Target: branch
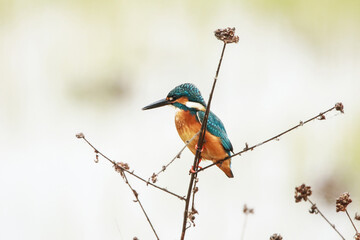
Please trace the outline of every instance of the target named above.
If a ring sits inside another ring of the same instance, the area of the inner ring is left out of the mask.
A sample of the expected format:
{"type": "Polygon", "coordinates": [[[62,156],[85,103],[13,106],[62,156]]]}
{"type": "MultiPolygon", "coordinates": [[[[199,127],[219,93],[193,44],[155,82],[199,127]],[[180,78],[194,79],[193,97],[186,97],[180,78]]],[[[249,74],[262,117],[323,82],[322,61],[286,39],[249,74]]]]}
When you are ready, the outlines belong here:
{"type": "Polygon", "coordinates": [[[312,207],[311,208],[310,213],[319,213],[326,221],[338,234],[343,240],[345,240],[345,239],[340,232],[336,229],[335,224],[332,224],[324,215],[314,203],[308,198],[307,200],[311,203],[312,207]]]}
{"type": "Polygon", "coordinates": [[[158,177],[160,173],[165,171],[169,165],[170,165],[178,158],[180,158],[180,156],[185,149],[195,138],[195,137],[199,135],[200,131],[194,135],[191,139],[186,141],[186,143],[183,147],[176,155],[168,164],[163,166],[161,170],[157,173],[155,174],[154,172],[153,174],[149,179],[148,181],[150,181],[150,178],[153,183],[156,183],[158,177]]]}
{"type": "Polygon", "coordinates": [[[112,163],[115,168],[121,168],[121,170],[128,173],[138,179],[146,183],[146,184],[163,191],[176,197],[182,200],[186,200],[184,196],[181,196],[170,191],[165,188],[160,187],[144,179],[137,175],[132,171],[130,171],[114,161],[109,158],[102,153],[89,142],[85,137],[83,133],[80,133],[75,135],[77,136],[75,137],[84,139],[84,140],[90,147],[94,149],[95,152],[97,157],[96,157],[98,160],[98,155],[96,154],[100,154],[100,155],[111,163],[112,163]]]}
{"type": "Polygon", "coordinates": [[[283,135],[292,131],[299,127],[300,127],[315,119],[321,120],[325,120],[325,114],[335,109],[336,110],[342,112],[340,113],[344,113],[343,108],[344,108],[342,103],[336,103],[335,106],[305,121],[299,121],[301,122],[297,125],[279,134],[253,146],[249,147],[247,143],[245,144],[245,148],[241,151],[225,158],[200,169],[197,170],[197,173],[205,170],[211,167],[235,156],[240,155],[245,152],[252,150],[251,151],[260,146],[271,141],[276,140],[283,135]]]}
{"type": "MultiPolygon", "coordinates": [[[[312,205],[310,210],[309,211],[310,214],[317,214],[319,213],[326,221],[338,234],[343,240],[346,240],[336,228],[335,225],[330,222],[319,209],[316,205],[316,204],[312,202],[309,198],[312,194],[311,186],[307,186],[304,184],[301,185],[295,188],[295,194],[294,199],[295,197],[295,202],[298,203],[302,201],[302,200],[307,201],[309,201],[311,205],[312,205]]],[[[346,210],[346,205],[345,208],[346,210]]]]}
{"type": "Polygon", "coordinates": [[[189,214],[189,205],[191,197],[191,193],[197,192],[193,188],[194,181],[197,177],[198,167],[199,161],[201,157],[201,151],[205,137],[205,132],[206,134],[208,115],[209,117],[211,103],[214,91],[218,76],[227,42],[228,43],[232,43],[235,42],[236,44],[239,40],[239,36],[235,36],[235,28],[228,28],[226,29],[219,29],[215,31],[215,36],[224,43],[214,80],[206,109],[204,118],[201,127],[200,134],[197,145],[197,148],[194,160],[193,167],[195,172],[191,174],[186,200],[185,208],[184,213],[182,230],[181,239],[182,240],[185,238],[185,234],[187,229],[186,225],[189,214]]]}
{"type": "Polygon", "coordinates": [[[154,233],[157,239],[159,240],[159,238],[149,218],[143,206],[142,205],[140,200],[138,196],[138,193],[133,189],[128,180],[125,173],[123,173],[123,176],[126,183],[132,191],[136,199],[134,202],[137,202],[141,208],[146,218],[154,233]]]}

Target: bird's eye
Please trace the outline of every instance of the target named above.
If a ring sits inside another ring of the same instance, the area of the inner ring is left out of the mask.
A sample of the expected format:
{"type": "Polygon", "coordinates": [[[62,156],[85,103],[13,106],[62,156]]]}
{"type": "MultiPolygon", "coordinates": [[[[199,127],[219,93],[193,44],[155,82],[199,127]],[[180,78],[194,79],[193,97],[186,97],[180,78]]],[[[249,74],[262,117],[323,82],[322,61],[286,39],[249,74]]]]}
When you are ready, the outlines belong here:
{"type": "Polygon", "coordinates": [[[168,97],[169,102],[170,101],[173,101],[175,99],[172,97],[168,97]]]}

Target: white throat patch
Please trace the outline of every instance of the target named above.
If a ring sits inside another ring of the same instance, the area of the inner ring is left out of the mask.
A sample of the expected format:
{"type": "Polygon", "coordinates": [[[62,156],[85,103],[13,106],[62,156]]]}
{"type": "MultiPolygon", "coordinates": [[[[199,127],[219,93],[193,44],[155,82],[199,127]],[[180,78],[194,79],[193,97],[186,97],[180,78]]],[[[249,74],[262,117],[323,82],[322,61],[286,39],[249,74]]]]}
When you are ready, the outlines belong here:
{"type": "Polygon", "coordinates": [[[201,111],[205,111],[206,110],[204,106],[202,104],[195,102],[189,101],[185,103],[186,107],[190,108],[194,108],[201,111]]]}

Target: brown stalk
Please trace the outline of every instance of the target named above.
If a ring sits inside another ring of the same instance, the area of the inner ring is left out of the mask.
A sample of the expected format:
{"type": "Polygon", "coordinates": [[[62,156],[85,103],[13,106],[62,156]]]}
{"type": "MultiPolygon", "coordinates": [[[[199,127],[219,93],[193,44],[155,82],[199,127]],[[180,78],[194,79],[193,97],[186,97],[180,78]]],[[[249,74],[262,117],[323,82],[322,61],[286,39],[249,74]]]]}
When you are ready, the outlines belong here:
{"type": "Polygon", "coordinates": [[[345,239],[340,232],[336,229],[335,224],[332,224],[324,215],[314,203],[308,198],[308,199],[306,200],[310,202],[312,206],[310,213],[311,213],[311,211],[314,211],[314,213],[319,213],[326,221],[338,234],[343,240],[345,240],[345,239]]]}
{"type": "Polygon", "coordinates": [[[130,171],[126,169],[121,166],[119,166],[116,162],[112,160],[102,153],[96,148],[85,138],[84,134],[80,133],[75,136],[78,138],[83,138],[86,143],[92,148],[93,148],[96,154],[100,154],[100,155],[111,163],[112,163],[114,167],[121,168],[121,170],[128,173],[136,178],[153,187],[165,192],[178,198],[182,200],[185,200],[185,197],[181,196],[170,191],[165,188],[160,187],[144,179],[137,175],[132,171],[130,171]]]}
{"type": "Polygon", "coordinates": [[[205,170],[211,167],[235,156],[240,155],[245,152],[252,150],[251,151],[260,146],[271,141],[276,140],[283,135],[292,131],[299,127],[303,126],[304,125],[313,120],[317,119],[321,120],[324,119],[325,114],[335,109],[335,110],[340,111],[343,113],[343,107],[341,103],[336,103],[335,106],[311,118],[303,122],[302,121],[297,125],[285,131],[260,143],[254,145],[250,147],[246,144],[245,148],[241,151],[234,154],[216,162],[209,165],[200,169],[196,172],[200,172],[205,170]],[[339,105],[341,105],[342,107],[341,109],[339,109],[339,105]]]}
{"type": "Polygon", "coordinates": [[[138,193],[133,189],[128,180],[125,173],[123,173],[123,175],[125,182],[129,187],[133,193],[136,199],[135,202],[137,202],[141,208],[147,220],[153,231],[153,232],[158,240],[159,240],[159,238],[146,212],[138,196],[138,193]]]}
{"type": "Polygon", "coordinates": [[[170,165],[178,158],[180,158],[180,156],[182,153],[191,142],[199,135],[200,131],[194,135],[190,140],[186,141],[186,143],[183,147],[175,156],[169,163],[163,166],[161,170],[157,173],[155,174],[154,172],[153,174],[149,179],[148,181],[152,180],[153,184],[154,183],[157,181],[157,177],[158,177],[160,173],[165,171],[169,165],[170,165]]]}
{"type": "Polygon", "coordinates": [[[201,127],[199,139],[197,145],[198,146],[194,160],[194,161],[193,165],[196,172],[191,174],[188,190],[186,199],[185,206],[183,221],[181,237],[181,240],[185,238],[186,229],[187,231],[186,225],[188,217],[189,209],[189,205],[193,188],[194,180],[196,179],[197,175],[199,159],[201,158],[201,151],[205,137],[206,130],[208,117],[209,115],[211,103],[214,91],[218,76],[222,61],[225,49],[227,43],[224,41],[223,47],[221,55],[214,80],[206,109],[206,110],[203,122],[201,127]]]}

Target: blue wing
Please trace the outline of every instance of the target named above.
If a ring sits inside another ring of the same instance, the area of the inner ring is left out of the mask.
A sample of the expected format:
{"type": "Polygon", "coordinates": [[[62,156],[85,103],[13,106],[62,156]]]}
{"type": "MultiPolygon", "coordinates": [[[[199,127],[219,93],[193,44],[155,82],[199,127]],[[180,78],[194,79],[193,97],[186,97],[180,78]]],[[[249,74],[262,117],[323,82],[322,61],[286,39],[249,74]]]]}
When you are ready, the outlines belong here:
{"type": "MultiPolygon", "coordinates": [[[[224,148],[230,156],[230,152],[234,151],[233,150],[233,147],[228,137],[224,126],[220,119],[213,113],[210,110],[209,118],[208,116],[207,131],[209,132],[215,136],[219,137],[224,148]]],[[[205,115],[205,112],[201,111],[197,111],[196,115],[199,122],[202,123],[205,115]]]]}

